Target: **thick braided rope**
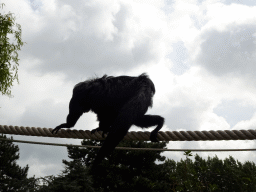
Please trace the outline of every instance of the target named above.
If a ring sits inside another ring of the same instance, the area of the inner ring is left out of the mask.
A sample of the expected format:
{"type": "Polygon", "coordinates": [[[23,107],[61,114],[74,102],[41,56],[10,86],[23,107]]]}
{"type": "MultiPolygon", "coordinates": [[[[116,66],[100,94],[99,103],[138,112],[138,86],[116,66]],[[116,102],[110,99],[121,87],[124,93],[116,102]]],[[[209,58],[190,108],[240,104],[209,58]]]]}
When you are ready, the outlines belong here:
{"type": "MultiPolygon", "coordinates": [[[[218,130],[216,131],[171,131],[173,132],[168,131],[164,132],[160,131],[158,134],[158,141],[195,141],[218,140],[252,140],[256,139],[256,130],[218,130]]],[[[81,139],[104,140],[102,137],[102,132],[96,132],[92,135],[90,130],[61,129],[57,134],[53,134],[50,132],[54,129],[50,128],[43,128],[11,126],[4,125],[0,125],[0,133],[7,134],[21,135],[34,136],[51,137],[64,138],[81,139]]],[[[149,141],[150,132],[146,131],[145,132],[137,131],[139,132],[132,131],[127,133],[123,140],[144,141],[149,141]]]]}

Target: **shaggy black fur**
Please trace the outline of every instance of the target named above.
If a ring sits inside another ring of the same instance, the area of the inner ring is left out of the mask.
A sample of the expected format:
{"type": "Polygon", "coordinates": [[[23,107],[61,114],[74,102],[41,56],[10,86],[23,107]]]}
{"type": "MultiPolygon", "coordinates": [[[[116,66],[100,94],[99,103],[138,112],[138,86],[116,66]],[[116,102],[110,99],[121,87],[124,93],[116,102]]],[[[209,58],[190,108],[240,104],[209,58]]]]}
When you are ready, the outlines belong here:
{"type": "Polygon", "coordinates": [[[132,125],[135,125],[144,128],[146,128],[157,125],[157,127],[151,132],[150,139],[153,142],[157,142],[157,133],[162,127],[164,123],[164,118],[157,115],[145,115],[149,107],[152,107],[152,99],[155,92],[155,88],[153,83],[145,73],[137,77],[123,76],[115,77],[105,75],[101,78],[93,79],[78,83],[73,90],[73,94],[69,106],[69,113],[67,117],[67,122],[56,127],[51,133],[57,133],[60,128],[70,128],[74,126],[81,115],[86,112],[92,111],[98,115],[99,127],[90,133],[94,133],[97,131],[103,131],[102,137],[106,132],[108,134],[104,142],[95,159],[94,164],[100,163],[105,156],[111,153],[118,144],[124,137],[132,125]]]}

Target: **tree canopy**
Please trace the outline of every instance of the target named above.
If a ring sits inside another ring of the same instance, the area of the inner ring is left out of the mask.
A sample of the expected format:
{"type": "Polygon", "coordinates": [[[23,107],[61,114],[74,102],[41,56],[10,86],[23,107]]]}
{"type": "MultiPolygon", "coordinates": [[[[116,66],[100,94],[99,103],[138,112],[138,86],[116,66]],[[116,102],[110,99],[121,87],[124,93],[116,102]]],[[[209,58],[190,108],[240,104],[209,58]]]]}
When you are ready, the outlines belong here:
{"type": "MultiPolygon", "coordinates": [[[[2,95],[6,95],[11,96],[11,88],[13,85],[13,83],[16,79],[18,83],[18,67],[19,63],[18,52],[24,44],[24,42],[22,42],[21,35],[22,29],[21,31],[21,27],[19,24],[15,23],[15,18],[13,14],[13,13],[8,12],[10,13],[4,14],[0,13],[0,91],[2,95]]],[[[4,4],[2,4],[0,10],[1,8],[3,9],[4,4]]]]}
{"type": "MultiPolygon", "coordinates": [[[[16,161],[19,157],[19,149],[10,139],[7,141],[0,141],[0,192],[5,191],[27,191],[25,190],[42,192],[55,191],[67,192],[71,191],[75,192],[94,191],[120,191],[124,192],[133,191],[141,191],[141,189],[152,192],[204,191],[213,191],[256,192],[256,165],[252,162],[246,162],[242,163],[231,157],[221,160],[217,156],[204,159],[196,154],[194,160],[190,160],[191,152],[184,152],[185,158],[179,161],[175,161],[162,156],[163,151],[147,151],[115,150],[110,156],[106,157],[96,170],[89,169],[97,153],[98,149],[86,148],[68,147],[68,157],[72,160],[62,160],[65,168],[59,175],[53,175],[40,178],[27,178],[28,165],[23,168],[17,165],[16,161]]],[[[123,141],[118,145],[122,147],[145,148],[166,148],[166,142],[156,143],[133,141],[123,141]]],[[[102,141],[84,140],[81,144],[98,146],[102,144],[102,141]]],[[[5,135],[0,137],[6,138],[5,135]]]]}
{"type": "MultiPolygon", "coordinates": [[[[145,190],[146,191],[155,192],[202,191],[231,191],[238,192],[243,191],[252,192],[256,191],[256,165],[252,162],[248,162],[242,163],[231,157],[221,160],[217,156],[204,159],[197,155],[194,156],[194,161],[190,159],[191,153],[187,152],[183,153],[186,157],[177,162],[160,155],[164,152],[156,151],[142,151],[116,150],[100,164],[97,171],[91,172],[90,167],[97,153],[98,149],[86,148],[68,147],[68,153],[71,161],[63,160],[66,169],[58,176],[48,177],[48,183],[43,186],[41,192],[49,190],[52,191],[73,191],[77,192],[90,191],[120,191],[124,192],[145,190]]],[[[153,143],[133,141],[123,141],[118,145],[123,147],[144,148],[165,148],[167,143],[153,143]]],[[[99,141],[84,140],[81,144],[88,145],[102,145],[99,141]]]]}
{"type": "MultiPolygon", "coordinates": [[[[12,138],[11,138],[7,140],[0,140],[0,192],[27,191],[25,190],[30,189],[31,192],[34,191],[36,185],[36,181],[33,177],[31,178],[27,178],[28,169],[29,169],[28,165],[22,168],[17,163],[18,158],[19,160],[19,147],[16,145],[12,143],[12,138]]],[[[0,137],[5,139],[8,138],[4,135],[0,135],[0,137]]]]}

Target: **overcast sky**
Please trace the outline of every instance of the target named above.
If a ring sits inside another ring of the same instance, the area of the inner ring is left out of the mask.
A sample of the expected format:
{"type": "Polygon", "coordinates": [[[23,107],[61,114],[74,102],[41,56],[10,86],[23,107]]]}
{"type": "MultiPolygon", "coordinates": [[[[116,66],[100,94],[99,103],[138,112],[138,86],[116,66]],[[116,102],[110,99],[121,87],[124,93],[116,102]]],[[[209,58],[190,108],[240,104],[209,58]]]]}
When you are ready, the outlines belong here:
{"type": "MultiPolygon", "coordinates": [[[[100,77],[105,74],[113,76],[125,75],[136,76],[144,72],[148,74],[155,84],[156,90],[153,107],[148,113],[164,116],[166,120],[162,131],[255,129],[256,121],[256,1],[250,0],[218,0],[198,1],[194,0],[144,1],[106,0],[102,1],[92,0],[63,1],[59,0],[18,0],[3,0],[4,8],[1,13],[11,12],[15,14],[17,23],[22,24],[22,38],[26,43],[20,52],[19,78],[20,84],[16,83],[12,90],[13,99],[5,96],[0,96],[0,125],[10,125],[53,128],[60,124],[65,122],[68,111],[68,106],[74,85],[91,77],[100,77]]],[[[67,149],[63,147],[46,146],[14,143],[20,146],[20,158],[18,162],[21,166],[29,165],[29,176],[59,175],[63,169],[62,159],[67,159],[67,149]]],[[[204,142],[170,142],[167,148],[255,148],[255,141],[206,141],[204,142]]],[[[247,161],[256,161],[255,152],[236,152],[230,153],[198,153],[204,157],[216,155],[223,159],[230,155],[242,162],[247,161]]],[[[97,127],[96,115],[92,113],[82,115],[74,129],[90,130],[97,127]]],[[[13,136],[14,139],[32,140],[48,142],[80,144],[82,140],[61,139],[19,136],[13,136]]],[[[185,157],[182,152],[166,152],[163,154],[172,159],[179,160],[185,157]]],[[[131,130],[143,130],[133,126],[131,130]]]]}

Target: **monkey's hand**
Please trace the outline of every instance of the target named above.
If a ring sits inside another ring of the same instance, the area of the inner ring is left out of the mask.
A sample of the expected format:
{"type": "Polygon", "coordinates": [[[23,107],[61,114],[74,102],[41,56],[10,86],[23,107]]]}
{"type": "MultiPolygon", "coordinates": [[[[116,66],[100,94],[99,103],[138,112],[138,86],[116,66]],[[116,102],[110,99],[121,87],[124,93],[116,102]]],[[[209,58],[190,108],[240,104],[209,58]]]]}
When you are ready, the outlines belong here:
{"type": "Polygon", "coordinates": [[[91,130],[91,134],[95,134],[95,132],[102,131],[103,131],[102,136],[102,138],[105,138],[105,134],[109,132],[107,131],[102,130],[99,126],[98,128],[91,130]]]}
{"type": "Polygon", "coordinates": [[[63,124],[62,124],[58,126],[54,129],[52,130],[52,134],[57,134],[58,131],[62,128],[67,128],[66,123],[65,123],[63,124]]]}
{"type": "Polygon", "coordinates": [[[152,131],[150,135],[150,138],[151,142],[159,142],[157,139],[157,133],[159,132],[155,131],[152,131]]]}
{"type": "Polygon", "coordinates": [[[98,128],[91,130],[91,134],[95,134],[95,132],[102,131],[103,131],[99,126],[98,128]]]}

